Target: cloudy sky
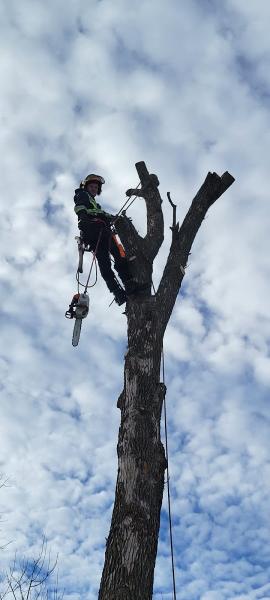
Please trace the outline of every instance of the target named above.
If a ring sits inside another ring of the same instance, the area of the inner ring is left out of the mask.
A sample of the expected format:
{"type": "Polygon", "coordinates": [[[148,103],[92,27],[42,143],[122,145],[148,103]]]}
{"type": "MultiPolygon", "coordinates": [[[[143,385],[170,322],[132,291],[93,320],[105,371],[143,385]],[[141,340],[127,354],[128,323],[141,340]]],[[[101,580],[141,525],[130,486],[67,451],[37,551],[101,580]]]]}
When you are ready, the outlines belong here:
{"type": "MultiPolygon", "coordinates": [[[[116,446],[120,414],[115,404],[123,383],[123,357],[126,345],[126,322],[121,308],[113,304],[101,277],[91,294],[91,311],[83,326],[79,348],[71,346],[72,324],[63,315],[75,290],[77,220],[73,212],[73,190],[88,172],[98,172],[106,178],[101,202],[109,212],[116,213],[125,200],[125,190],[138,184],[135,161],[143,160],[159,177],[166,227],[165,241],[155,265],[155,284],[159,281],[170,242],[171,211],[165,196],[168,190],[177,204],[180,222],[208,171],[230,172],[237,181],[212,207],[196,239],[181,292],[165,337],[167,400],[177,596],[179,600],[243,600],[270,599],[270,484],[269,387],[270,383],[269,262],[269,192],[270,4],[268,0],[139,0],[133,3],[123,0],[46,0],[2,0],[0,4],[1,134],[1,317],[1,380],[0,471],[9,484],[0,490],[1,545],[10,542],[1,552],[1,564],[6,567],[17,549],[18,555],[37,555],[44,532],[53,557],[59,554],[59,582],[69,600],[96,600],[102,570],[105,538],[109,529],[117,467],[116,446]]],[[[172,600],[167,502],[164,494],[154,599],[172,600]]],[[[129,213],[142,234],[145,230],[145,207],[138,199],[129,213]]]]}

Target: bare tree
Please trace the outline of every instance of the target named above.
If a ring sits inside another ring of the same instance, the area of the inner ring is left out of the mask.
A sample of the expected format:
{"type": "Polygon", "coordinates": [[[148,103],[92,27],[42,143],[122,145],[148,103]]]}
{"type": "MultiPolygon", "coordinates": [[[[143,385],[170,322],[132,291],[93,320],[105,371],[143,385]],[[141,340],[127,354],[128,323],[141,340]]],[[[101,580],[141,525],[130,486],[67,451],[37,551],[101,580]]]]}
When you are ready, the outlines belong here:
{"type": "MultiPolygon", "coordinates": [[[[8,487],[9,483],[9,479],[4,477],[4,476],[1,472],[0,477],[0,490],[3,487],[8,487]]],[[[0,550],[2,550],[8,546],[11,542],[12,541],[9,541],[0,546],[0,550]]],[[[1,517],[2,519],[2,514],[1,517]]],[[[2,523],[2,520],[1,521],[2,523]]]]}
{"type": "Polygon", "coordinates": [[[16,555],[12,564],[8,571],[3,578],[2,586],[3,588],[0,593],[0,600],[10,597],[14,600],[59,600],[63,598],[63,594],[60,595],[58,591],[58,580],[51,582],[50,578],[56,567],[57,563],[57,559],[51,564],[50,555],[47,559],[47,548],[45,540],[43,538],[42,546],[38,557],[32,560],[24,558],[20,561],[16,555]]]}
{"type": "Polygon", "coordinates": [[[147,212],[147,234],[143,239],[126,215],[117,220],[116,227],[133,269],[134,276],[143,287],[143,291],[129,298],[126,304],[128,348],[125,358],[124,375],[124,388],[118,400],[118,406],[122,412],[117,449],[118,457],[118,472],[114,506],[110,530],[106,545],[105,560],[99,593],[99,600],[148,600],[152,599],[154,572],[157,550],[166,463],[165,453],[160,437],[160,424],[163,402],[167,389],[160,381],[160,368],[164,334],[181,286],[193,241],[209,208],[233,184],[234,178],[226,171],[221,177],[214,173],[209,173],[194,199],[180,228],[176,220],[176,208],[173,204],[172,241],[166,265],[157,292],[151,295],[153,262],[163,242],[164,228],[161,198],[158,189],[158,176],[149,174],[144,162],[138,162],[136,167],[141,183],[141,190],[133,189],[127,191],[128,197],[136,194],[145,200],[147,212]]]}
{"type": "MultiPolygon", "coordinates": [[[[58,587],[58,575],[52,583],[51,576],[55,571],[57,564],[57,558],[52,564],[50,556],[47,553],[47,544],[44,536],[43,536],[41,548],[38,557],[33,559],[25,558],[19,560],[16,553],[13,561],[8,571],[0,576],[1,587],[0,590],[0,600],[10,596],[15,600],[63,600],[64,593],[59,594],[58,587]]],[[[0,487],[8,487],[9,479],[0,474],[0,487]]],[[[9,542],[0,547],[0,549],[6,548],[11,542],[9,542]]]]}

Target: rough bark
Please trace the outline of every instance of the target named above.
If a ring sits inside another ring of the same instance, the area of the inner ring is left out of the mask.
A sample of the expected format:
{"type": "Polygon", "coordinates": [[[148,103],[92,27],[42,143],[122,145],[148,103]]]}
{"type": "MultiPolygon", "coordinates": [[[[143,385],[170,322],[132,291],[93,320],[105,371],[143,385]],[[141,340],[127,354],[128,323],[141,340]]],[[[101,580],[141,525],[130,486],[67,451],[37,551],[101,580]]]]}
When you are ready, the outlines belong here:
{"type": "MultiPolygon", "coordinates": [[[[126,216],[118,220],[117,229],[129,257],[138,281],[148,284],[142,294],[128,298],[126,310],[128,325],[128,349],[125,357],[124,388],[118,400],[118,406],[122,412],[117,449],[118,457],[118,472],[114,507],[109,535],[107,540],[104,566],[98,600],[152,600],[154,572],[157,550],[166,461],[164,449],[160,439],[160,424],[163,402],[166,391],[164,384],[160,382],[160,366],[163,336],[182,282],[189,253],[197,232],[208,209],[223,192],[233,183],[234,179],[226,172],[222,177],[210,173],[194,199],[181,227],[174,221],[172,229],[172,242],[166,266],[156,295],[151,297],[151,282],[153,261],[163,241],[164,227],[157,177],[149,174],[144,163],[137,163],[136,167],[142,184],[139,194],[145,200],[147,211],[147,234],[143,239],[126,216]]],[[[132,189],[126,193],[130,195],[136,190],[132,189]]]]}

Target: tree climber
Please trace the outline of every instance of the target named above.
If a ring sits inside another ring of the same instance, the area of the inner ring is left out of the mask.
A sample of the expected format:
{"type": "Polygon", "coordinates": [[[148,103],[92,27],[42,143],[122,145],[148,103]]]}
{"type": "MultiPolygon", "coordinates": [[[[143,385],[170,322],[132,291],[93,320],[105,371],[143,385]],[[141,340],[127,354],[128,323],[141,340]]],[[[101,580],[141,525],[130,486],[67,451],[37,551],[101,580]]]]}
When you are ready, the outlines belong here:
{"type": "Polygon", "coordinates": [[[82,233],[83,241],[90,246],[91,251],[95,251],[101,274],[106,283],[108,288],[113,294],[118,305],[123,304],[126,300],[126,295],[134,291],[134,283],[131,276],[128,262],[125,256],[122,246],[119,246],[115,237],[112,233],[110,227],[114,217],[104,211],[95,199],[96,195],[100,195],[105,180],[100,175],[90,174],[80,183],[80,187],[76,189],[74,199],[75,205],[74,209],[78,217],[78,226],[82,233]],[[112,269],[111,264],[110,253],[113,257],[115,262],[114,266],[125,288],[125,291],[119,284],[112,269]]]}

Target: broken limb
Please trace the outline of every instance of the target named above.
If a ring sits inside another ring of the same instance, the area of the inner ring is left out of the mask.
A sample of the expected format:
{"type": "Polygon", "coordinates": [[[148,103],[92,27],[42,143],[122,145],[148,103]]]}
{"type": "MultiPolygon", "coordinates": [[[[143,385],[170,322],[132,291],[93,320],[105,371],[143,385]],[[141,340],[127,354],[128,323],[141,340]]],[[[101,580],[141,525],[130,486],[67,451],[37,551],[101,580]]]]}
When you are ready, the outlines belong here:
{"type": "Polygon", "coordinates": [[[172,232],[172,241],[170,251],[160,284],[157,293],[157,301],[159,305],[160,315],[160,325],[163,331],[165,330],[176,300],[184,276],[189,254],[195,237],[204,218],[209,208],[234,182],[234,178],[226,171],[221,177],[214,173],[208,173],[207,177],[193,200],[190,208],[181,226],[178,231],[174,228],[172,232]]]}

